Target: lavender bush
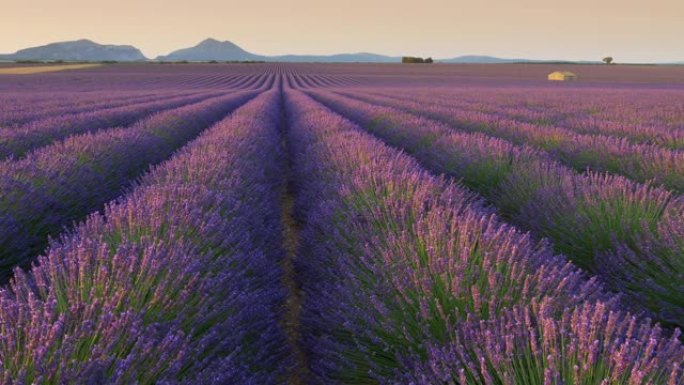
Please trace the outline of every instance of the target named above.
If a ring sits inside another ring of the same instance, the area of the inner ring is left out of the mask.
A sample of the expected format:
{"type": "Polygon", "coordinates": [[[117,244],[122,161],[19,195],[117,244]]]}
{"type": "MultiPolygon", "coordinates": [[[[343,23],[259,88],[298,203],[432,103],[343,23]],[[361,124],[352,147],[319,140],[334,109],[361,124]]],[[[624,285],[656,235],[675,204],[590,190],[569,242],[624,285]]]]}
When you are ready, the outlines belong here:
{"type": "Polygon", "coordinates": [[[279,217],[273,214],[277,206],[280,171],[279,111],[275,92],[269,92],[257,98],[214,127],[167,162],[155,168],[127,197],[107,206],[105,213],[93,215],[76,230],[55,243],[27,274],[17,270],[11,285],[0,292],[0,323],[14,325],[0,331],[1,382],[8,384],[108,383],[117,384],[187,383],[191,382],[265,384],[276,383],[287,362],[284,339],[277,322],[282,300],[278,264],[281,253],[278,235],[279,217]]]}
{"type": "Polygon", "coordinates": [[[512,124],[527,123],[535,125],[540,129],[552,129],[561,128],[578,134],[605,135],[626,139],[632,143],[656,144],[671,149],[684,149],[684,125],[681,93],[676,90],[669,90],[659,87],[652,89],[620,89],[600,88],[578,89],[568,92],[549,87],[475,87],[448,90],[412,88],[401,88],[391,91],[377,87],[359,90],[364,94],[386,100],[391,99],[398,100],[407,107],[418,107],[414,111],[435,112],[434,118],[449,110],[453,116],[469,117],[460,123],[476,122],[485,119],[492,121],[507,121],[512,124]],[[413,104],[405,104],[409,99],[413,104]]]}
{"type": "Polygon", "coordinates": [[[485,319],[498,316],[507,308],[546,299],[556,304],[559,313],[563,307],[603,298],[615,304],[615,300],[602,292],[598,284],[543,246],[535,244],[528,236],[502,224],[468,193],[421,170],[414,161],[360,132],[359,128],[300,94],[288,92],[287,106],[290,116],[290,141],[296,150],[295,169],[300,190],[299,209],[305,213],[304,246],[300,267],[305,298],[304,319],[307,332],[305,339],[316,383],[366,383],[376,376],[385,376],[400,365],[399,357],[408,352],[423,355],[426,341],[448,342],[452,331],[469,314],[485,319]]]}
{"type": "Polygon", "coordinates": [[[20,160],[7,160],[0,162],[0,279],[6,281],[13,266],[26,266],[33,256],[41,252],[46,244],[49,235],[56,235],[62,227],[101,207],[104,203],[120,194],[123,188],[150,165],[164,160],[176,149],[253,96],[250,92],[227,96],[156,114],[128,128],[113,129],[98,133],[78,135],[39,150],[20,160]]]}
{"type": "Polygon", "coordinates": [[[353,93],[353,98],[366,102],[397,108],[444,122],[459,130],[469,132],[482,132],[488,135],[505,139],[514,143],[530,145],[546,151],[560,161],[580,171],[589,168],[593,170],[620,174],[640,182],[653,181],[679,193],[684,192],[684,155],[681,151],[664,148],[657,144],[643,143],[631,143],[626,139],[597,134],[591,135],[575,133],[567,129],[517,121],[494,114],[486,114],[476,110],[462,110],[457,108],[442,106],[431,101],[400,100],[353,93]]]}
{"type": "MultiPolygon", "coordinates": [[[[432,169],[462,178],[465,184],[483,194],[499,208],[501,213],[516,223],[552,241],[555,249],[567,255],[580,266],[595,272],[610,270],[612,288],[617,291],[628,284],[641,293],[632,296],[632,301],[658,318],[662,314],[681,314],[681,300],[684,295],[679,284],[671,287],[675,292],[665,294],[641,285],[631,269],[624,269],[624,263],[599,267],[599,255],[612,254],[614,250],[627,248],[633,252],[650,250],[650,255],[638,256],[643,260],[658,260],[660,268],[642,269],[643,273],[653,274],[648,280],[665,281],[682,275],[676,266],[667,262],[671,255],[680,255],[676,246],[671,250],[672,243],[661,243],[662,247],[656,250],[642,244],[644,238],[667,238],[673,227],[661,225],[668,217],[671,225],[682,222],[683,203],[668,192],[659,188],[633,182],[625,178],[593,173],[577,174],[542,153],[478,134],[455,134],[448,128],[416,116],[388,108],[373,106],[328,93],[317,92],[316,96],[338,111],[351,117],[375,134],[395,145],[408,150],[432,169]]],[[[684,326],[684,319],[669,316],[660,320],[684,326]]],[[[601,258],[601,263],[617,259],[601,258]]]]}
{"type": "Polygon", "coordinates": [[[0,98],[2,105],[0,109],[0,125],[10,128],[17,127],[30,122],[66,114],[76,114],[103,108],[114,108],[136,103],[143,103],[157,101],[177,96],[190,95],[186,92],[150,93],[150,92],[133,91],[114,94],[110,92],[94,91],[83,93],[62,92],[58,93],[49,91],[29,93],[20,93],[15,91],[3,94],[0,98]]]}
{"type": "Polygon", "coordinates": [[[54,142],[69,136],[115,127],[128,126],[153,114],[191,104],[200,102],[211,97],[216,97],[222,95],[215,93],[198,95],[184,96],[167,100],[149,102],[108,109],[102,108],[92,111],[70,115],[62,114],[45,119],[31,122],[15,128],[0,130],[0,159],[10,157],[21,157],[31,150],[54,142]]]}
{"type": "Polygon", "coordinates": [[[529,307],[513,309],[500,319],[466,323],[458,329],[455,343],[448,345],[431,345],[428,349],[427,360],[408,360],[403,372],[394,379],[380,379],[383,384],[480,384],[484,385],[505,384],[591,385],[612,384],[636,385],[657,384],[670,385],[684,383],[684,371],[682,367],[684,348],[678,338],[679,332],[669,337],[664,336],[660,328],[641,323],[627,313],[611,311],[603,304],[584,305],[565,310],[559,318],[542,302],[529,307]]]}

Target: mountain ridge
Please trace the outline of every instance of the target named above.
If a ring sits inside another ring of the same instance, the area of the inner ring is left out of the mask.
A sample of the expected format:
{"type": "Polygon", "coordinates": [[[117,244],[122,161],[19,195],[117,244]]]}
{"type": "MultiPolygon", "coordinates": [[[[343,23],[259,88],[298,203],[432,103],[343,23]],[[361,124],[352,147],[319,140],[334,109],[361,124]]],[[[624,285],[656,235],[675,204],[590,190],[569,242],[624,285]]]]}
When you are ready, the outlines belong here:
{"type": "Polygon", "coordinates": [[[229,41],[220,41],[212,38],[208,38],[194,46],[180,49],[172,52],[166,55],[161,55],[154,59],[158,61],[252,61],[285,62],[400,62],[401,58],[364,52],[354,53],[347,53],[328,55],[303,55],[297,54],[277,55],[271,56],[255,54],[247,51],[229,41]]]}
{"type": "Polygon", "coordinates": [[[193,47],[188,47],[173,51],[166,55],[159,56],[154,60],[159,61],[208,61],[212,60],[223,61],[259,61],[264,60],[265,56],[254,54],[243,49],[230,41],[221,41],[212,38],[208,38],[193,47]]]}
{"type": "MultiPolygon", "coordinates": [[[[152,61],[256,61],[279,62],[331,62],[350,63],[354,62],[377,63],[401,63],[401,57],[364,52],[323,55],[292,54],[271,56],[252,53],[229,41],[222,41],[212,38],[207,38],[194,46],[179,49],[157,57],[152,61]]],[[[0,60],[8,61],[33,60],[94,61],[146,61],[150,60],[137,48],[131,45],[108,45],[100,44],[88,39],[50,43],[40,46],[22,49],[13,54],[0,54],[0,60]]],[[[438,63],[480,64],[511,63],[577,63],[588,64],[601,63],[598,61],[536,60],[532,59],[517,59],[503,58],[485,55],[463,55],[455,57],[442,59],[434,59],[438,63]]],[[[683,65],[684,61],[658,64],[668,64],[683,65]]]]}
{"type": "Polygon", "coordinates": [[[88,39],[81,39],[72,41],[57,42],[19,50],[13,54],[0,55],[0,59],[11,60],[56,60],[79,61],[142,61],[147,59],[138,48],[131,45],[105,45],[94,42],[88,39]]]}

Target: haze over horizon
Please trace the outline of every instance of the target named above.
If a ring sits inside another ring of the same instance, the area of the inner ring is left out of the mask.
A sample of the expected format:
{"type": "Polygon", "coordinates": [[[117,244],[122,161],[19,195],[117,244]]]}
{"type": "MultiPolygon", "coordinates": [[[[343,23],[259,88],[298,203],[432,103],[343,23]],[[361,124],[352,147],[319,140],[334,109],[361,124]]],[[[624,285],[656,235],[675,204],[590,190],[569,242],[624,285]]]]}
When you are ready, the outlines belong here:
{"type": "Polygon", "coordinates": [[[87,38],[103,44],[129,44],[140,48],[146,56],[153,58],[180,48],[192,46],[208,37],[230,41],[253,53],[268,55],[295,54],[330,54],[350,52],[369,52],[394,56],[411,55],[445,58],[471,54],[515,58],[576,60],[599,60],[609,54],[619,62],[667,62],[684,61],[684,45],[680,42],[684,17],[684,2],[677,0],[656,0],[649,2],[633,0],[604,0],[599,4],[591,0],[578,0],[571,4],[546,0],[519,0],[514,3],[501,0],[471,2],[447,0],[424,0],[421,6],[408,0],[388,0],[333,2],[293,0],[286,3],[273,0],[256,0],[249,3],[217,0],[173,1],[151,0],[146,1],[124,0],[115,3],[81,0],[65,0],[59,3],[46,0],[37,0],[29,4],[21,0],[3,0],[3,11],[0,15],[0,53],[11,53],[23,48],[55,42],[87,38]]]}

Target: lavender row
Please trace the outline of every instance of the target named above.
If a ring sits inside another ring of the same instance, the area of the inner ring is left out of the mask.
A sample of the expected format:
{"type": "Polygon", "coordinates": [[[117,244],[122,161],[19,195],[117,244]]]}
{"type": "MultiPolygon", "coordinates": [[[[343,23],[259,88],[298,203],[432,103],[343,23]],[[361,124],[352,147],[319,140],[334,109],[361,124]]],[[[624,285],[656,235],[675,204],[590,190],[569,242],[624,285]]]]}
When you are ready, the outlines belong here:
{"type": "Polygon", "coordinates": [[[74,114],[102,108],[113,108],[131,104],[148,102],[180,96],[188,96],[188,92],[163,93],[152,93],[128,92],[122,93],[98,92],[78,93],[65,91],[51,93],[38,98],[16,93],[2,96],[0,100],[2,104],[0,111],[0,126],[11,128],[33,121],[63,114],[74,114]],[[49,97],[49,100],[42,100],[42,97],[49,97]]]}
{"type": "Polygon", "coordinates": [[[29,76],[13,75],[3,76],[3,80],[0,84],[0,90],[12,92],[29,93],[40,93],[52,91],[90,92],[94,90],[106,90],[114,92],[122,91],[126,92],[151,91],[171,92],[195,90],[202,91],[210,91],[225,90],[231,88],[246,88],[239,85],[246,79],[256,80],[255,75],[261,75],[265,72],[273,73],[275,65],[251,65],[247,66],[238,64],[209,66],[202,64],[191,64],[180,66],[172,66],[152,64],[133,65],[123,64],[121,65],[109,65],[90,70],[37,74],[29,76]]]}
{"type": "Polygon", "coordinates": [[[101,205],[117,196],[125,186],[150,165],[164,160],[176,149],[237,107],[253,97],[253,93],[238,93],[155,114],[128,128],[117,128],[101,132],[72,136],[61,142],[40,149],[17,161],[8,160],[0,162],[0,278],[6,281],[13,266],[24,266],[45,246],[48,236],[57,234],[62,227],[101,207],[101,205]]]}
{"type": "Polygon", "coordinates": [[[270,91],[256,98],[211,129],[142,179],[141,183],[125,197],[108,205],[104,213],[91,215],[79,228],[54,243],[28,274],[18,270],[12,284],[0,293],[0,324],[13,326],[0,329],[0,381],[4,384],[25,384],[87,383],[110,384],[198,383],[207,384],[276,384],[289,361],[278,319],[283,300],[278,262],[281,257],[278,200],[282,160],[278,127],[280,117],[276,94],[270,91]]]}
{"type": "Polygon", "coordinates": [[[334,110],[356,121],[369,131],[394,145],[407,150],[432,170],[462,179],[464,184],[480,193],[497,207],[503,216],[540,236],[550,238],[556,250],[570,257],[575,263],[600,275],[613,290],[627,294],[633,303],[652,312],[658,320],[684,327],[684,223],[683,219],[684,202],[662,189],[633,182],[625,178],[594,173],[578,174],[560,164],[543,153],[480,134],[456,133],[440,124],[391,108],[370,105],[332,94],[318,92],[316,97],[334,110]]]}
{"type": "Polygon", "coordinates": [[[497,318],[510,308],[545,301],[559,313],[564,308],[587,302],[599,302],[612,308],[618,306],[615,298],[604,293],[599,284],[559,256],[553,255],[545,244],[537,244],[526,235],[502,223],[471,194],[453,184],[429,175],[415,161],[366,134],[358,127],[296,91],[288,91],[286,104],[289,115],[288,141],[294,154],[294,172],[297,189],[297,209],[303,222],[301,254],[297,260],[305,301],[303,307],[304,345],[311,361],[312,383],[374,383],[400,369],[406,357],[426,356],[425,346],[450,342],[455,328],[470,317],[477,319],[497,318]]]}
{"type": "Polygon", "coordinates": [[[682,93],[665,90],[576,89],[571,92],[554,88],[498,88],[490,89],[477,87],[442,92],[432,89],[425,91],[419,88],[394,90],[390,93],[376,89],[369,89],[372,93],[393,98],[408,99],[424,104],[438,105],[505,119],[511,119],[544,127],[562,127],[578,133],[608,135],[627,139],[633,143],[652,143],[671,149],[684,149],[684,114],[682,93]]]}
{"type": "Polygon", "coordinates": [[[415,357],[405,361],[405,365],[395,377],[379,380],[381,384],[404,385],[427,384],[465,384],[480,385],[503,384],[556,385],[578,384],[653,385],[679,385],[684,383],[684,351],[678,331],[671,336],[664,336],[661,329],[639,322],[629,314],[612,311],[602,304],[588,304],[566,309],[558,316],[543,302],[529,307],[510,310],[500,319],[466,323],[455,330],[454,343],[441,345],[429,343],[426,358],[415,357]]]}
{"type": "Polygon", "coordinates": [[[184,96],[164,100],[138,104],[132,104],[121,107],[106,109],[102,109],[70,115],[62,115],[29,123],[18,128],[0,130],[0,159],[10,157],[21,157],[31,150],[70,136],[87,132],[93,132],[103,129],[132,125],[137,121],[162,110],[173,109],[223,95],[225,93],[208,93],[191,96],[184,96]]]}
{"type": "Polygon", "coordinates": [[[529,145],[548,152],[560,161],[580,171],[587,169],[621,174],[639,182],[653,181],[679,193],[684,192],[684,152],[667,149],[655,144],[634,144],[625,139],[601,135],[578,134],[564,128],[523,123],[494,114],[487,114],[477,111],[470,111],[439,105],[433,102],[418,102],[411,100],[404,100],[354,93],[353,97],[362,101],[404,110],[422,116],[443,122],[461,131],[472,132],[480,132],[516,143],[529,145]]]}

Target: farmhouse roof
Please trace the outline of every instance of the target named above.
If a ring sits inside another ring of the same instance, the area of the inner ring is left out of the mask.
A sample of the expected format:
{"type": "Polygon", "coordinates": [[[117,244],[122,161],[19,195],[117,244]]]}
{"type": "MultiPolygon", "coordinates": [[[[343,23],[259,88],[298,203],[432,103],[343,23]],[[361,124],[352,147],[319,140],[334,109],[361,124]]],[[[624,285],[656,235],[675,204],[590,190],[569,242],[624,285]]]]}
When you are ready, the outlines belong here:
{"type": "Polygon", "coordinates": [[[565,76],[576,76],[576,74],[572,72],[568,71],[556,71],[551,73],[552,74],[561,74],[565,76]]]}

